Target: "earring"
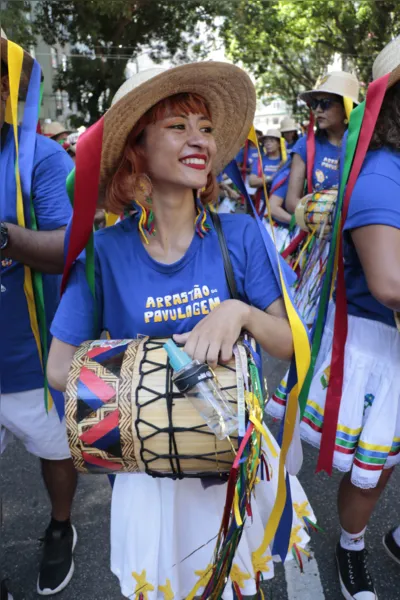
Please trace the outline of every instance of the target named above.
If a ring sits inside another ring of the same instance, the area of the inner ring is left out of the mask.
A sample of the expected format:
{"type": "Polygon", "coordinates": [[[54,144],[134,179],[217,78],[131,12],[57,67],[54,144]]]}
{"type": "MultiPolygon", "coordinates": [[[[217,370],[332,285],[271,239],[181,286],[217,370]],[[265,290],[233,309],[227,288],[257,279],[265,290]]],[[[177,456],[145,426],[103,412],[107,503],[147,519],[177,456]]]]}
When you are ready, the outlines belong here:
{"type": "Polygon", "coordinates": [[[195,220],[195,225],[196,233],[203,239],[204,235],[210,231],[210,227],[207,222],[207,212],[201,200],[200,191],[198,191],[196,195],[196,201],[195,199],[197,210],[197,216],[195,220]]]}
{"type": "Polygon", "coordinates": [[[344,120],[344,124],[347,125],[348,125],[349,121],[346,117],[344,120]]]}

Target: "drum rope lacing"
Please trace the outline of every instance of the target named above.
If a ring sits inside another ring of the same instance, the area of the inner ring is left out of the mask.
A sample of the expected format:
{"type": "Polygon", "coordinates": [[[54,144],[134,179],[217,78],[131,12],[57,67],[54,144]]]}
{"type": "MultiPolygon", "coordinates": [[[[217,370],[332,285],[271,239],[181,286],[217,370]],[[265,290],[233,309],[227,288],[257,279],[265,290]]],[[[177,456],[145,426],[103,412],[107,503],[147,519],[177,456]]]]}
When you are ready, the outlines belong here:
{"type": "MultiPolygon", "coordinates": [[[[223,460],[223,455],[231,454],[234,450],[219,450],[218,455],[218,465],[227,467],[227,473],[197,472],[192,474],[182,471],[180,461],[195,458],[209,462],[215,462],[216,453],[212,452],[200,455],[179,454],[178,446],[175,434],[185,432],[194,432],[216,437],[206,424],[184,427],[178,427],[173,425],[173,413],[174,401],[181,400],[184,396],[180,393],[174,391],[172,377],[173,371],[168,362],[166,372],[166,389],[165,393],[160,393],[144,384],[144,378],[159,371],[165,370],[167,365],[151,360],[148,356],[151,352],[162,348],[164,342],[157,342],[149,340],[144,343],[144,352],[140,366],[140,379],[135,394],[135,401],[137,408],[137,417],[135,424],[138,438],[140,442],[140,455],[147,474],[154,476],[176,479],[201,477],[227,480],[232,462],[231,460],[223,460]],[[150,423],[141,417],[142,409],[150,404],[165,399],[167,404],[168,422],[167,427],[159,427],[153,423],[150,423]],[[158,454],[145,447],[144,442],[152,437],[166,432],[169,436],[169,455],[158,454]],[[151,468],[151,463],[160,459],[166,459],[170,461],[172,473],[165,473],[151,468]],[[153,394],[153,398],[142,403],[139,402],[140,390],[145,390],[153,394]],[[144,437],[140,434],[140,427],[141,422],[155,431],[144,437]],[[145,363],[155,368],[144,371],[143,367],[145,363]]],[[[221,388],[226,392],[235,389],[235,385],[221,388]]],[[[224,365],[228,370],[235,371],[231,366],[224,365]]],[[[235,437],[230,438],[235,441],[235,437]]]]}

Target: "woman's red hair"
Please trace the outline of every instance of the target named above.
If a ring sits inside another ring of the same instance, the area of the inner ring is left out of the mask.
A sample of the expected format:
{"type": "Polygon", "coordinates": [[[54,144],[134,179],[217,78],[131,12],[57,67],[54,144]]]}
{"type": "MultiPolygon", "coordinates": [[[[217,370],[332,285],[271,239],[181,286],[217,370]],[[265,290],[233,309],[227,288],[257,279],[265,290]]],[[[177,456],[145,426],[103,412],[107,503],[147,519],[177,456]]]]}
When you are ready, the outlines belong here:
{"type": "MultiPolygon", "coordinates": [[[[139,120],[129,134],[120,163],[115,174],[107,185],[105,203],[106,210],[115,214],[122,214],[126,208],[130,206],[136,197],[141,203],[145,203],[146,195],[141,189],[143,186],[138,185],[141,178],[149,181],[145,161],[140,144],[140,139],[146,126],[153,124],[164,118],[166,114],[186,115],[191,114],[201,114],[211,119],[210,111],[205,100],[199,95],[192,93],[179,93],[159,102],[145,113],[139,120]]],[[[204,205],[215,200],[218,188],[214,173],[209,173],[205,189],[201,194],[201,200],[204,205]]]]}

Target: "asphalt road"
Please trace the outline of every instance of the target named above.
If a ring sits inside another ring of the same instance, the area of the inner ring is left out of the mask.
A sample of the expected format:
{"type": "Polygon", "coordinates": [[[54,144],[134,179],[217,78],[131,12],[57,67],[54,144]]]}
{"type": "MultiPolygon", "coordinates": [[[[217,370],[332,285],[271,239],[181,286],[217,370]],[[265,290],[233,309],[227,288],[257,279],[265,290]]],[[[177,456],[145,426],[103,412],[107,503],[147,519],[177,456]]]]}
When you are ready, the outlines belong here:
{"type": "MultiPolygon", "coordinates": [[[[0,479],[3,514],[1,533],[1,575],[10,579],[15,600],[32,600],[38,598],[35,591],[40,552],[39,538],[43,533],[49,518],[49,504],[41,479],[38,461],[27,453],[19,443],[15,442],[10,445],[0,461],[0,479]]],[[[323,475],[314,476],[316,453],[313,449],[305,448],[305,459],[300,478],[325,533],[312,535],[311,550],[316,560],[302,576],[293,563],[285,569],[279,564],[276,569],[276,576],[265,588],[265,600],[339,600],[341,596],[337,582],[332,552],[339,536],[335,504],[335,494],[340,477],[337,473],[331,478],[323,475]],[[321,593],[312,592],[316,578],[320,580],[321,593]]],[[[105,476],[82,476],[80,480],[74,507],[73,520],[78,530],[79,538],[75,556],[76,568],[74,577],[67,589],[56,597],[60,600],[121,600],[118,583],[109,570],[109,522],[110,488],[105,476]]],[[[383,533],[397,523],[399,511],[398,495],[400,476],[398,472],[392,479],[390,487],[383,497],[370,526],[367,538],[368,546],[371,552],[370,562],[380,600],[400,600],[400,567],[390,561],[382,549],[381,538],[383,533]]],[[[265,370],[271,390],[277,385],[285,366],[266,359],[265,370]]]]}

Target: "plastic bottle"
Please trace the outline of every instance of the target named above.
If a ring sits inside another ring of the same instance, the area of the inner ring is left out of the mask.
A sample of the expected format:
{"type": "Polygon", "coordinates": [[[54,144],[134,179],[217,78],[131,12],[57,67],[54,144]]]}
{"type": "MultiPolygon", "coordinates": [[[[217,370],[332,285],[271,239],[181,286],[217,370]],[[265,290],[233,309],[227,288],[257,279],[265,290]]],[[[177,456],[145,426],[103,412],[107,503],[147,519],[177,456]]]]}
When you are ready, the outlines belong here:
{"type": "Polygon", "coordinates": [[[208,365],[201,363],[197,360],[193,360],[182,350],[177,347],[173,340],[169,340],[164,346],[174,372],[173,380],[180,392],[184,394],[189,399],[218,439],[222,440],[236,431],[238,427],[238,419],[233,409],[225,397],[208,365]]]}

